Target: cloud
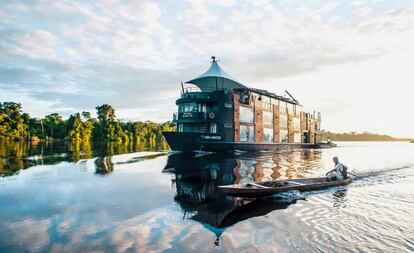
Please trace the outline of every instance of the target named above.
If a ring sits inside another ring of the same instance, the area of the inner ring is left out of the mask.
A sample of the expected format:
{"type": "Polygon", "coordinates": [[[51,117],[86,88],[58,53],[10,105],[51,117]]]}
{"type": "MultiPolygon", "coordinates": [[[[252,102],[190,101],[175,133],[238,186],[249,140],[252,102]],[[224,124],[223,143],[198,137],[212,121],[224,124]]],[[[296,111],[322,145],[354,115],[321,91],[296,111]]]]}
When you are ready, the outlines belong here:
{"type": "MultiPolygon", "coordinates": [[[[403,1],[384,2],[380,1],[342,1],[328,2],[318,1],[302,3],[291,1],[250,1],[242,2],[229,0],[216,3],[200,0],[175,3],[160,1],[139,1],[135,2],[113,1],[101,1],[97,3],[64,1],[45,1],[29,4],[24,1],[3,1],[0,5],[0,88],[16,94],[15,100],[31,98],[40,102],[53,101],[56,106],[50,108],[51,112],[56,108],[67,108],[62,113],[89,110],[102,103],[112,103],[122,114],[122,118],[145,119],[150,115],[162,115],[152,118],[166,121],[174,110],[174,101],[180,90],[179,81],[191,79],[208,68],[208,58],[212,55],[218,56],[226,70],[234,76],[252,86],[260,86],[272,89],[275,80],[306,74],[345,64],[360,64],[383,56],[408,51],[414,43],[414,5],[403,1]]],[[[25,110],[36,114],[36,107],[23,105],[25,110]]]]}

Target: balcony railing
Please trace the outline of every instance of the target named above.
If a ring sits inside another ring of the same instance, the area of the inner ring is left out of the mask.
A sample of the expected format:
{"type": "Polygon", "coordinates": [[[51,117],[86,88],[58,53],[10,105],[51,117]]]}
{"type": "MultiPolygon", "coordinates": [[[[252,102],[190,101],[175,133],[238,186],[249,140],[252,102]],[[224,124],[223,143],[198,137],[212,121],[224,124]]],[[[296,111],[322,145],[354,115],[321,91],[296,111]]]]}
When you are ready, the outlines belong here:
{"type": "Polygon", "coordinates": [[[185,87],[183,91],[182,89],[181,95],[182,95],[186,93],[195,92],[201,92],[201,90],[197,87],[186,87],[186,89],[185,87]]]}

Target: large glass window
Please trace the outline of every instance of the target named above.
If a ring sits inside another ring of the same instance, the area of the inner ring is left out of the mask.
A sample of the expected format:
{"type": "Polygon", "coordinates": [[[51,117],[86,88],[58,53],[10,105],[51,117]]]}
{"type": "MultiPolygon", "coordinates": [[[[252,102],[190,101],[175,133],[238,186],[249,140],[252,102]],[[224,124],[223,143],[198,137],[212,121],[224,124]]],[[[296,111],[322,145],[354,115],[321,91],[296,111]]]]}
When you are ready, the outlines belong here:
{"type": "Polygon", "coordinates": [[[286,102],[280,101],[279,104],[279,112],[284,113],[286,113],[286,102]]]}
{"type": "Polygon", "coordinates": [[[215,123],[211,123],[210,126],[210,133],[217,133],[217,124],[215,123]]]}
{"type": "Polygon", "coordinates": [[[273,142],[273,128],[264,128],[263,131],[263,141],[266,142],[273,142]]]}
{"type": "Polygon", "coordinates": [[[288,126],[288,116],[283,114],[278,115],[280,116],[279,125],[280,128],[287,128],[288,126]]]}
{"type": "Polygon", "coordinates": [[[183,124],[179,124],[178,127],[178,132],[183,132],[183,124]]]}
{"type": "Polygon", "coordinates": [[[252,126],[244,125],[240,125],[240,141],[250,142],[254,142],[254,127],[252,126]]]}
{"type": "Polygon", "coordinates": [[[300,116],[300,114],[303,110],[302,106],[300,105],[295,105],[295,116],[298,117],[300,116]]]}
{"type": "Polygon", "coordinates": [[[254,121],[254,116],[253,109],[248,107],[240,106],[239,109],[239,118],[240,122],[249,123],[253,123],[254,121]]]}
{"type": "Polygon", "coordinates": [[[271,99],[269,97],[263,96],[262,97],[262,101],[263,109],[268,110],[272,110],[271,103],[271,99]]]}
{"type": "Polygon", "coordinates": [[[279,137],[280,137],[279,141],[282,143],[286,143],[290,141],[289,140],[288,131],[286,130],[280,130],[279,133],[279,137]]]}
{"type": "Polygon", "coordinates": [[[301,133],[299,132],[295,132],[294,135],[294,142],[297,143],[301,143],[301,133]]]}
{"type": "Polygon", "coordinates": [[[263,123],[264,125],[268,125],[273,126],[273,112],[265,111],[263,111],[263,123]]]}
{"type": "Polygon", "coordinates": [[[288,103],[287,104],[287,109],[289,114],[294,114],[294,104],[288,103]]]}
{"type": "Polygon", "coordinates": [[[187,112],[206,112],[206,105],[201,103],[192,102],[190,103],[184,103],[179,105],[179,111],[180,113],[187,112]]]}
{"type": "Polygon", "coordinates": [[[295,117],[293,118],[293,122],[294,130],[296,131],[300,131],[301,128],[300,123],[300,118],[295,117]]]}

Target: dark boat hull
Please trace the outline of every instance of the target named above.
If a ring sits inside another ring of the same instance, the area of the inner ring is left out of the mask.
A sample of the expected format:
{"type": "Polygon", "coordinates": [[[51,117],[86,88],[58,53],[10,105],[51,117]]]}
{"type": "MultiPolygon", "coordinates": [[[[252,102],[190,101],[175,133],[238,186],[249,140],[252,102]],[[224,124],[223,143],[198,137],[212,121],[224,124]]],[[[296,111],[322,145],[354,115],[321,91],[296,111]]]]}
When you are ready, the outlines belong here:
{"type": "Polygon", "coordinates": [[[220,134],[185,133],[180,132],[162,132],[172,150],[177,151],[214,151],[212,152],[237,150],[248,151],[275,150],[285,150],[303,148],[328,148],[332,147],[330,144],[324,143],[313,144],[309,143],[260,143],[236,142],[232,142],[222,141],[220,134]]]}
{"type": "Polygon", "coordinates": [[[219,189],[226,194],[234,197],[257,198],[270,196],[275,194],[292,190],[305,191],[312,191],[336,186],[340,186],[349,184],[352,180],[349,178],[343,180],[339,180],[329,181],[325,177],[323,178],[292,179],[288,180],[269,181],[257,183],[255,184],[268,188],[260,188],[254,185],[242,184],[219,186],[219,189]],[[288,184],[285,186],[271,187],[272,184],[283,184],[286,182],[292,182],[292,184],[288,184]]]}

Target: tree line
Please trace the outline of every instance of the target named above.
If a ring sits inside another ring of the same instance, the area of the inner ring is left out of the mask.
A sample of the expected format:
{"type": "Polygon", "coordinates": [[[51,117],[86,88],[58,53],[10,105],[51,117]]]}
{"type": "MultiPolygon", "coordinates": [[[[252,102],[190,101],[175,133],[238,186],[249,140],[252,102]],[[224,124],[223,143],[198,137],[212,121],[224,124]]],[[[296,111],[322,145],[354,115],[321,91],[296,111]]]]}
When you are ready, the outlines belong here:
{"type": "Polygon", "coordinates": [[[323,130],[321,132],[322,137],[324,140],[339,141],[410,141],[413,139],[405,138],[397,138],[387,135],[378,134],[367,132],[358,133],[353,131],[354,132],[342,133],[335,133],[323,130]]]}
{"type": "Polygon", "coordinates": [[[10,102],[0,102],[0,140],[13,141],[19,141],[26,140],[30,141],[41,140],[69,140],[78,142],[81,141],[87,142],[92,141],[106,141],[122,143],[146,142],[154,146],[156,143],[165,142],[162,131],[174,131],[174,125],[170,122],[161,123],[161,124],[148,121],[144,122],[122,122],[116,119],[115,110],[111,105],[105,104],[96,107],[97,118],[91,117],[91,113],[86,111],[70,115],[68,119],[63,119],[62,115],[55,113],[47,115],[43,118],[32,118],[28,113],[22,112],[22,107],[20,103],[10,102]]]}

